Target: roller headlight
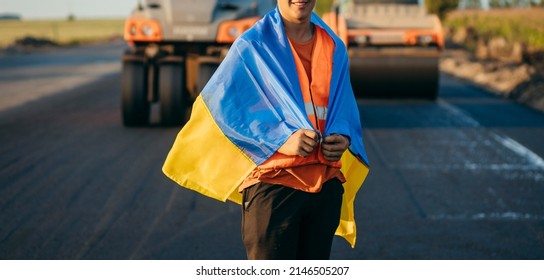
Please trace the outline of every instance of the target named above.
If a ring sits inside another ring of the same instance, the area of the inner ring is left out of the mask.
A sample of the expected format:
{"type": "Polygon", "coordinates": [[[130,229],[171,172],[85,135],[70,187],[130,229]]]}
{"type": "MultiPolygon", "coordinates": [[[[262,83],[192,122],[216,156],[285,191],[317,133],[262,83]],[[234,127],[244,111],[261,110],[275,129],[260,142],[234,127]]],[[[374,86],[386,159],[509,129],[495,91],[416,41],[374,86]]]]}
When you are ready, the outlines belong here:
{"type": "Polygon", "coordinates": [[[134,36],[136,35],[138,31],[136,25],[131,25],[130,28],[130,35],[134,36]]]}
{"type": "Polygon", "coordinates": [[[418,40],[419,44],[425,45],[430,44],[433,40],[432,36],[428,35],[421,35],[423,36],[418,36],[418,40]]]}
{"type": "Polygon", "coordinates": [[[233,26],[228,29],[228,34],[234,38],[238,37],[241,33],[239,28],[237,26],[233,26]]]}
{"type": "Polygon", "coordinates": [[[354,39],[356,43],[362,45],[367,44],[368,40],[368,37],[364,35],[360,36],[356,36],[354,39]]]}
{"type": "Polygon", "coordinates": [[[145,24],[142,27],[142,32],[145,36],[149,36],[148,37],[153,35],[153,30],[149,25],[145,24]]]}

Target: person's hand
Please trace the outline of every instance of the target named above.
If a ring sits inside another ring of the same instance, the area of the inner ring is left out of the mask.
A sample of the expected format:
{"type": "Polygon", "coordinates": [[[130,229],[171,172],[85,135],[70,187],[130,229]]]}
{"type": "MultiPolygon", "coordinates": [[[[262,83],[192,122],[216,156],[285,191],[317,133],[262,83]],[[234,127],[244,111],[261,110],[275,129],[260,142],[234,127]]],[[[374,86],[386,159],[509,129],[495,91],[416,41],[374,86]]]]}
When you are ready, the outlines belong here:
{"type": "Polygon", "coordinates": [[[342,155],[349,146],[350,145],[348,137],[338,134],[333,134],[328,136],[323,139],[322,148],[323,155],[325,159],[332,162],[340,160],[342,155]]]}
{"type": "Polygon", "coordinates": [[[301,129],[294,132],[288,139],[278,150],[278,152],[286,155],[293,156],[300,156],[305,157],[309,155],[314,149],[318,142],[318,135],[316,131],[304,129],[301,129]]]}

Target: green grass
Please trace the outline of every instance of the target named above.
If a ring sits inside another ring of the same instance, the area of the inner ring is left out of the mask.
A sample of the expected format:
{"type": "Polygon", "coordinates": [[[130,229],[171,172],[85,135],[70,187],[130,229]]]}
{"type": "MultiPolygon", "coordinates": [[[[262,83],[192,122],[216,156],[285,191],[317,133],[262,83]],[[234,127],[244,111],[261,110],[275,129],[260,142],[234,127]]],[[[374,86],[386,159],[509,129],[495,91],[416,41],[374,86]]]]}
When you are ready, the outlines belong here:
{"type": "Polygon", "coordinates": [[[46,38],[61,44],[68,44],[81,43],[107,39],[117,36],[122,36],[123,33],[124,19],[90,19],[86,20],[76,20],[72,21],[62,20],[36,20],[14,21],[1,21],[0,36],[0,47],[5,47],[18,39],[28,36],[39,38],[46,38]]]}
{"type": "Polygon", "coordinates": [[[532,48],[540,50],[544,50],[544,8],[532,8],[528,9],[499,9],[487,11],[456,11],[449,14],[444,22],[444,25],[455,30],[462,27],[471,27],[475,29],[479,35],[486,39],[500,36],[511,42],[520,42],[532,48]]]}

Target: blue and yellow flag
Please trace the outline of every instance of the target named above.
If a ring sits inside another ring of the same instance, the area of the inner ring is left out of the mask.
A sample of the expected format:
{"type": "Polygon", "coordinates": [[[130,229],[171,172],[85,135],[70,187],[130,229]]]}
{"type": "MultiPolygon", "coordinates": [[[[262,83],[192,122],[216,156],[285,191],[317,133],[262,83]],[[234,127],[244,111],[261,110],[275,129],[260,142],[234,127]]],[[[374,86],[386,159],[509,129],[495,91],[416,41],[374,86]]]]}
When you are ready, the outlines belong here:
{"type": "MultiPolygon", "coordinates": [[[[194,103],[190,119],[178,134],[163,167],[163,172],[180,185],[221,201],[230,200],[240,204],[241,198],[238,188],[251,171],[274,154],[297,129],[314,129],[306,114],[294,59],[279,12],[276,7],[236,40],[225,58],[194,103]]],[[[349,79],[349,62],[344,44],[317,15],[312,14],[311,22],[327,31],[334,41],[333,67],[325,135],[335,133],[349,135],[352,144],[342,157],[342,171],[346,179],[340,224],[336,232],[354,246],[356,238],[353,204],[357,192],[368,174],[368,162],[363,143],[359,112],[349,79]]]]}

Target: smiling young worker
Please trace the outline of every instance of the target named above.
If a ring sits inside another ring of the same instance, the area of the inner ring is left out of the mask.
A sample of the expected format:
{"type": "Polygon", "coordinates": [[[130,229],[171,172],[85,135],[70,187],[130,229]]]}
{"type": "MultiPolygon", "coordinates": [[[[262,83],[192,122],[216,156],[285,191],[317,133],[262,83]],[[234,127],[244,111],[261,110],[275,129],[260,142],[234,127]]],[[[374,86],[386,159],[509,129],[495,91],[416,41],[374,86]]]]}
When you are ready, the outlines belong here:
{"type": "Polygon", "coordinates": [[[242,185],[244,195],[242,235],[248,258],[253,259],[328,259],[334,234],[339,223],[343,189],[342,184],[345,180],[340,170],[339,160],[349,145],[348,137],[338,134],[327,135],[319,146],[320,137],[324,132],[329,95],[331,60],[334,43],[328,34],[310,21],[315,0],[278,0],[278,9],[295,61],[298,77],[301,87],[306,113],[313,126],[313,130],[301,129],[294,132],[272,157],[256,168],[242,185]]]}
{"type": "Polygon", "coordinates": [[[349,80],[349,66],[346,49],[342,42],[313,11],[315,0],[277,0],[277,7],[236,40],[228,54],[195,102],[190,120],[179,134],[163,168],[165,174],[181,185],[221,200],[229,199],[242,204],[242,238],[249,259],[329,259],[334,233],[345,237],[353,246],[356,238],[353,211],[353,200],[368,172],[368,163],[362,140],[360,118],[349,80]]]}

